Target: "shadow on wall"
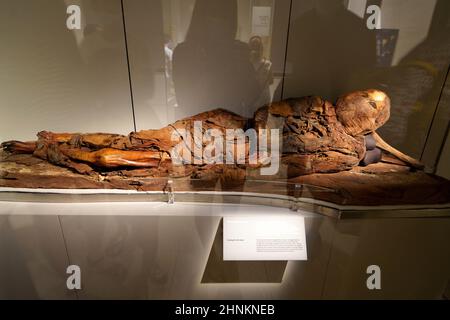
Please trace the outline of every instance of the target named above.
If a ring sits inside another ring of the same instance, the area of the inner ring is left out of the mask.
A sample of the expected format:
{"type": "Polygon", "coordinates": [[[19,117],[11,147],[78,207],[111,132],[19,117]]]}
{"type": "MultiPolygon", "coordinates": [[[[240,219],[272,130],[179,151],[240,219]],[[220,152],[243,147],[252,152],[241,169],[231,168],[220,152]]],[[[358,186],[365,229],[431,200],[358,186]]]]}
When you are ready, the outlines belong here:
{"type": "Polygon", "coordinates": [[[175,48],[173,56],[173,78],[178,105],[175,118],[180,118],[216,108],[224,108],[244,116],[252,116],[256,108],[261,90],[256,73],[250,60],[250,50],[248,44],[236,40],[237,24],[237,0],[224,1],[220,0],[197,0],[188,32],[185,41],[175,48]]]}
{"type": "Polygon", "coordinates": [[[355,90],[366,89],[366,86],[358,75],[364,74],[365,70],[374,66],[376,62],[376,48],[375,33],[367,29],[363,20],[346,9],[341,0],[318,0],[313,3],[312,8],[294,19],[291,25],[289,40],[289,50],[287,58],[288,67],[284,91],[284,98],[299,96],[318,95],[333,102],[342,94],[355,90]]]}
{"type": "MultiPolygon", "coordinates": [[[[348,10],[341,0],[316,0],[311,3],[311,9],[305,12],[305,5],[293,2],[293,8],[288,50],[285,85],[278,91],[284,90],[283,98],[313,95],[319,95],[334,103],[340,95],[356,90],[371,88],[383,90],[390,96],[392,103],[390,120],[378,131],[391,145],[416,158],[421,158],[430,126],[434,120],[434,115],[447,74],[450,60],[449,20],[450,14],[450,2],[446,0],[437,0],[427,38],[408,53],[398,65],[392,66],[380,52],[380,41],[385,41],[386,36],[399,30],[369,30],[366,25],[366,21],[348,10]]],[[[395,42],[391,48],[391,55],[395,52],[395,42]]],[[[402,27],[401,34],[405,31],[406,27],[402,27]]]]}
{"type": "MultiPolygon", "coordinates": [[[[421,158],[430,127],[435,120],[434,113],[439,102],[449,69],[450,59],[450,2],[446,0],[441,0],[437,2],[427,38],[418,45],[400,61],[398,65],[380,71],[374,81],[379,87],[384,87],[386,92],[390,95],[392,102],[391,116],[390,121],[379,130],[385,137],[389,137],[390,141],[395,147],[406,151],[415,157],[421,158]]],[[[447,112],[447,119],[439,119],[448,122],[450,118],[447,112]]]]}

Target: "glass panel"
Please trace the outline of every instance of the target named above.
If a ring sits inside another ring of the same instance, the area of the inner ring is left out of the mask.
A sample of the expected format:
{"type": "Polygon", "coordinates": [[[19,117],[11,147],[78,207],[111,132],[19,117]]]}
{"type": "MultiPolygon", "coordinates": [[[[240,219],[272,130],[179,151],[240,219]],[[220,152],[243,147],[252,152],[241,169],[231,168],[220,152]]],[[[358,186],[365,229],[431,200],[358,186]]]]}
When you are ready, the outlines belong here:
{"type": "Polygon", "coordinates": [[[312,0],[312,1],[293,1],[287,61],[287,71],[283,98],[313,94],[321,96],[333,102],[341,95],[358,89],[373,88],[384,90],[392,100],[391,118],[379,131],[390,144],[416,158],[420,159],[448,69],[450,59],[448,35],[450,5],[448,1],[424,0],[404,1],[390,0],[366,1],[360,0],[340,1],[312,0]],[[377,5],[381,10],[380,29],[370,30],[368,26],[370,15],[366,13],[366,8],[371,5],[377,5]]]}
{"type": "Polygon", "coordinates": [[[159,128],[187,116],[218,108],[225,108],[245,116],[251,117],[257,108],[273,100],[279,100],[284,68],[289,10],[289,0],[199,1],[196,8],[196,0],[147,1],[146,0],[124,1],[131,76],[137,129],[159,128]],[[190,29],[194,35],[192,41],[186,39],[190,29]],[[227,33],[228,40],[223,40],[223,33],[227,33]]]}
{"type": "Polygon", "coordinates": [[[168,82],[168,102],[170,107],[174,106],[174,118],[178,119],[216,108],[224,108],[250,118],[258,107],[272,100],[274,89],[281,79],[275,80],[272,71],[271,52],[274,6],[274,0],[207,1],[203,0],[173,1],[163,1],[164,19],[164,28],[166,36],[165,50],[167,59],[166,70],[168,82]]]}
{"type": "Polygon", "coordinates": [[[78,3],[82,9],[81,29],[71,32],[66,28],[67,4],[63,1],[45,0],[35,1],[19,0],[15,1],[2,2],[0,13],[0,37],[1,41],[0,60],[0,110],[0,140],[35,140],[37,131],[46,130],[61,132],[99,132],[128,133],[134,129],[130,96],[121,7],[120,0],[70,1],[74,4],[78,3]]]}

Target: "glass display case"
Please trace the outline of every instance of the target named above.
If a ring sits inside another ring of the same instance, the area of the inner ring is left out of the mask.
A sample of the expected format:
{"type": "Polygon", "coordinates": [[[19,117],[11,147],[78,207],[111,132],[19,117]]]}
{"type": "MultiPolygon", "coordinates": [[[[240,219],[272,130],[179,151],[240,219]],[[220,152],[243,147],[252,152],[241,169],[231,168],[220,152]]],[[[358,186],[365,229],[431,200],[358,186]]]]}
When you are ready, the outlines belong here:
{"type": "Polygon", "coordinates": [[[443,0],[42,0],[36,1],[12,0],[0,2],[0,143],[0,299],[449,299],[450,270],[450,158],[449,151],[450,89],[450,2],[443,0]],[[81,269],[81,287],[69,286],[70,266],[81,269]]]}

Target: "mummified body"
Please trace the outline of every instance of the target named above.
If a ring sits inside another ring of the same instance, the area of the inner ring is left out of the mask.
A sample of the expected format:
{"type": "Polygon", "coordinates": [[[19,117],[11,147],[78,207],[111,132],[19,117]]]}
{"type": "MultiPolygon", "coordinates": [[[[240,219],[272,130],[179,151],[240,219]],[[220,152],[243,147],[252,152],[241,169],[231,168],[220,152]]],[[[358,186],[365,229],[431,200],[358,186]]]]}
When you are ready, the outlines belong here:
{"type": "MultiPolygon", "coordinates": [[[[155,174],[174,171],[180,166],[175,160],[175,153],[180,142],[185,144],[183,159],[193,159],[188,166],[206,169],[217,164],[217,150],[222,153],[222,159],[229,159],[231,149],[233,161],[219,165],[228,166],[233,162],[233,166],[241,168],[267,166],[267,158],[258,158],[257,162],[250,163],[251,151],[249,139],[233,139],[231,148],[225,146],[209,153],[197,150],[210,149],[215,139],[208,136],[208,132],[220,132],[225,137],[228,130],[246,130],[253,127],[257,132],[263,129],[279,129],[280,138],[279,145],[280,165],[286,168],[288,177],[321,172],[335,172],[350,169],[360,163],[377,161],[381,153],[368,137],[375,136],[377,146],[390,152],[414,166],[420,165],[414,160],[392,148],[379,138],[375,131],[389,119],[390,101],[387,95],[378,90],[365,90],[342,96],[335,105],[318,97],[306,97],[282,101],[260,108],[252,119],[247,119],[222,109],[205,112],[176,122],[158,130],[146,130],[132,133],[127,136],[114,134],[82,134],[54,133],[45,131],[38,133],[38,140],[33,142],[8,141],[2,144],[4,150],[14,153],[28,153],[57,165],[68,167],[82,174],[90,174],[116,168],[149,168],[155,174]],[[200,139],[186,139],[186,133],[194,138],[200,122],[203,135],[200,139]],[[244,150],[244,159],[238,159],[243,156],[236,150],[244,150]]],[[[269,140],[268,155],[273,152],[269,140]]]]}

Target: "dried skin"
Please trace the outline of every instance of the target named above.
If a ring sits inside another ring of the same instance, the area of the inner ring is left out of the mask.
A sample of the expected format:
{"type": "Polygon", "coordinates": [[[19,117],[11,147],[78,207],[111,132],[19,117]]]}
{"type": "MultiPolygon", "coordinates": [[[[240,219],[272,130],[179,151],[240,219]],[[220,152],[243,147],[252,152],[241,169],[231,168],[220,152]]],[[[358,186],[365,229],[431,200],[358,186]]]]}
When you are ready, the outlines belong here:
{"type": "MultiPolygon", "coordinates": [[[[366,150],[364,135],[372,133],[389,119],[390,101],[385,93],[375,90],[366,90],[348,94],[340,98],[335,106],[322,98],[313,96],[286,100],[260,108],[252,119],[245,118],[223,109],[218,109],[202,113],[176,122],[158,130],[145,130],[124,135],[101,133],[86,134],[56,133],[45,131],[38,133],[38,140],[34,142],[24,142],[12,141],[3,143],[2,147],[7,151],[14,153],[32,153],[36,157],[57,165],[67,167],[81,174],[94,174],[127,168],[138,168],[140,175],[162,176],[166,175],[200,177],[219,177],[224,175],[241,179],[245,176],[245,170],[257,168],[264,165],[260,158],[257,164],[249,164],[249,141],[236,139],[232,143],[234,154],[234,164],[227,165],[215,164],[214,160],[217,155],[213,152],[209,155],[203,153],[198,163],[180,166],[173,163],[173,148],[181,141],[172,138],[184,130],[194,137],[195,121],[201,121],[203,137],[209,130],[216,130],[225,138],[227,129],[242,130],[252,127],[256,129],[280,129],[281,165],[280,175],[291,177],[313,173],[339,172],[357,166],[364,157],[366,150]],[[245,151],[240,156],[237,151],[240,148],[245,151]],[[145,173],[139,168],[146,168],[145,173]]],[[[198,146],[204,151],[213,140],[201,140],[198,146]]],[[[190,158],[195,159],[195,145],[187,145],[190,158]]],[[[223,145],[222,159],[226,159],[227,146],[223,145]]]]}
{"type": "Polygon", "coordinates": [[[257,111],[255,117],[258,128],[271,129],[279,129],[282,133],[282,163],[288,167],[288,177],[320,172],[335,172],[350,169],[358,164],[365,154],[365,146],[363,137],[353,137],[346,133],[345,129],[337,119],[335,108],[331,103],[320,98],[312,96],[298,99],[292,99],[272,104],[257,111]]]}
{"type": "Polygon", "coordinates": [[[339,120],[345,128],[346,132],[350,135],[355,136],[368,134],[373,132],[388,121],[390,114],[390,99],[385,93],[377,90],[368,90],[364,91],[359,91],[348,94],[339,98],[336,104],[336,112],[339,120]]]}

